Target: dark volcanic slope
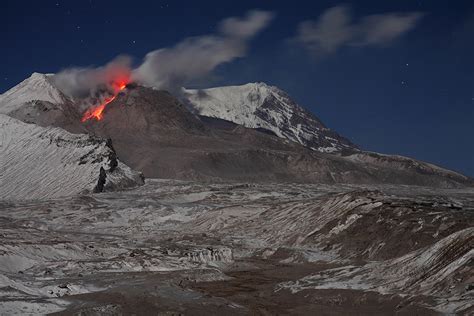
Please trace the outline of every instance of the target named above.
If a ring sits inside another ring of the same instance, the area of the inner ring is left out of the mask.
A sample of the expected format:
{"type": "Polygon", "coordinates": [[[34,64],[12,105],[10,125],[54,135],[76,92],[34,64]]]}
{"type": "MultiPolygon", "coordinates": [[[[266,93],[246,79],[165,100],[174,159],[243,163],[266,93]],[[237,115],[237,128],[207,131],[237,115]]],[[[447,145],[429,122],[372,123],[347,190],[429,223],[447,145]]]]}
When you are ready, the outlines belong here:
{"type": "Polygon", "coordinates": [[[149,177],[157,177],[187,179],[211,179],[215,178],[232,179],[268,179],[290,179],[291,175],[284,164],[284,152],[301,149],[298,146],[250,129],[235,125],[218,127],[214,124],[205,123],[191,113],[172,96],[167,92],[138,87],[120,96],[107,107],[103,120],[99,122],[89,122],[87,126],[91,132],[99,136],[111,138],[118,154],[135,168],[141,170],[149,177]]]}
{"type": "Polygon", "coordinates": [[[291,181],[302,182],[395,183],[440,186],[455,186],[472,184],[472,180],[459,174],[406,158],[398,158],[358,152],[344,157],[311,151],[298,144],[275,137],[266,132],[247,128],[227,122],[202,120],[193,114],[174,97],[167,92],[141,87],[136,87],[122,93],[106,108],[103,121],[88,121],[85,126],[90,132],[100,137],[111,138],[120,159],[132,167],[143,172],[148,177],[209,180],[219,179],[249,181],[291,181]]]}

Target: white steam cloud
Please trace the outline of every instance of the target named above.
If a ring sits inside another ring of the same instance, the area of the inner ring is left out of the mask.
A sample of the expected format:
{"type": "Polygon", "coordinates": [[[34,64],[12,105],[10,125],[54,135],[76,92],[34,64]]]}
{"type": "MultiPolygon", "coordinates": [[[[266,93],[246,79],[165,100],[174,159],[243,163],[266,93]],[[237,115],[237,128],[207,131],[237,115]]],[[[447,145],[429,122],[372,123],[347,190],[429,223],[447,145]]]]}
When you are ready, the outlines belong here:
{"type": "Polygon", "coordinates": [[[131,69],[131,59],[126,56],[120,56],[105,66],[97,68],[73,68],[64,70],[53,77],[57,85],[64,93],[73,96],[80,96],[93,92],[98,86],[109,85],[113,79],[124,74],[133,81],[147,86],[174,91],[178,91],[183,86],[208,75],[218,66],[225,63],[246,55],[249,41],[271,22],[274,13],[264,11],[255,10],[248,12],[243,18],[231,17],[219,22],[217,34],[188,38],[173,47],[159,49],[151,52],[146,55],[142,64],[135,69],[131,69]]]}
{"type": "Polygon", "coordinates": [[[312,52],[317,55],[332,53],[345,46],[358,46],[381,45],[389,43],[415,27],[416,24],[424,14],[419,12],[403,13],[388,13],[364,16],[358,22],[353,22],[353,17],[350,9],[346,6],[336,6],[327,10],[319,17],[317,21],[307,21],[303,22],[299,25],[297,38],[296,39],[312,52]]]}

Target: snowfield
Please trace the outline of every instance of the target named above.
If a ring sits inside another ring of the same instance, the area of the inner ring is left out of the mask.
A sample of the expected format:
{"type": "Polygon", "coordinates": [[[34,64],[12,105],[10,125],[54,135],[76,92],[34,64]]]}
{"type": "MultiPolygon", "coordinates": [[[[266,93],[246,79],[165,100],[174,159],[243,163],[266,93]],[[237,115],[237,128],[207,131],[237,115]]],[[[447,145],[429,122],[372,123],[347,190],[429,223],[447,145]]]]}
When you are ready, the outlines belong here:
{"type": "Polygon", "coordinates": [[[0,114],[0,184],[0,199],[34,199],[55,198],[74,195],[81,193],[93,191],[98,182],[101,167],[108,171],[104,189],[123,188],[135,186],[143,183],[140,175],[119,161],[117,166],[113,172],[109,171],[113,150],[107,146],[105,141],[86,135],[71,134],[59,128],[46,128],[31,124],[27,124],[7,116],[0,114]]]}

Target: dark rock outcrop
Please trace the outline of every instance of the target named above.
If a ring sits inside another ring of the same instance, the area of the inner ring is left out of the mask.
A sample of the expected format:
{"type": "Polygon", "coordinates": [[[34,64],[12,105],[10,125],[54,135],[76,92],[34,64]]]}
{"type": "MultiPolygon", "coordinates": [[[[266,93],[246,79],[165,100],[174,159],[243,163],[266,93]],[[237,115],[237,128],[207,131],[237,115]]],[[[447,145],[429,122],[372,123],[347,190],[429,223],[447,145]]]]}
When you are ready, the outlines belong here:
{"type": "Polygon", "coordinates": [[[102,167],[100,167],[99,176],[97,183],[97,184],[94,189],[94,193],[98,193],[103,192],[106,181],[107,175],[105,169],[102,167]]]}

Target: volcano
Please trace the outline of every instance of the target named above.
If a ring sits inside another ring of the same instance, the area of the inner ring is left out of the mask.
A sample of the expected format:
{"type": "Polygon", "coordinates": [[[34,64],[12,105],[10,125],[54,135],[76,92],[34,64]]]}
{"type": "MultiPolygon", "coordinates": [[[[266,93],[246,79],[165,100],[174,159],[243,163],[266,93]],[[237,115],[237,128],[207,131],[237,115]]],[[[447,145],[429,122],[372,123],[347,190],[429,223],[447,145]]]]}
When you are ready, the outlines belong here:
{"type": "Polygon", "coordinates": [[[333,154],[316,151],[288,139],[273,135],[266,128],[253,129],[217,118],[204,117],[195,115],[175,97],[165,91],[158,91],[143,87],[138,87],[121,94],[109,104],[104,113],[104,119],[87,125],[92,134],[107,138],[111,138],[119,155],[125,162],[143,172],[149,177],[206,180],[223,179],[241,181],[284,181],[338,183],[392,183],[443,186],[454,186],[474,183],[470,179],[459,174],[438,167],[401,156],[390,156],[361,151],[341,136],[341,143],[346,144],[344,153],[333,154]]]}
{"type": "Polygon", "coordinates": [[[113,95],[98,107],[94,107],[82,114],[74,99],[66,96],[53,85],[47,75],[34,74],[32,77],[0,97],[0,109],[9,115],[25,122],[46,126],[61,127],[72,133],[85,133],[111,140],[119,158],[127,165],[151,178],[166,178],[187,180],[273,182],[277,181],[311,183],[354,183],[371,184],[375,183],[408,184],[443,187],[456,187],[474,184],[473,180],[461,174],[406,157],[385,155],[361,150],[347,139],[326,127],[318,118],[304,110],[279,89],[262,84],[250,84],[242,88],[226,87],[202,93],[197,97],[198,92],[187,90],[187,100],[181,101],[170,93],[133,84],[127,86],[119,85],[113,95]],[[232,111],[215,112],[218,102],[232,111]],[[39,85],[47,87],[49,92],[41,94],[34,88],[39,85]],[[245,103],[253,99],[254,111],[250,113],[245,103]],[[19,93],[21,103],[12,102],[19,93]],[[283,117],[278,122],[274,117],[283,117]],[[229,113],[226,117],[218,113],[229,113]]]}

